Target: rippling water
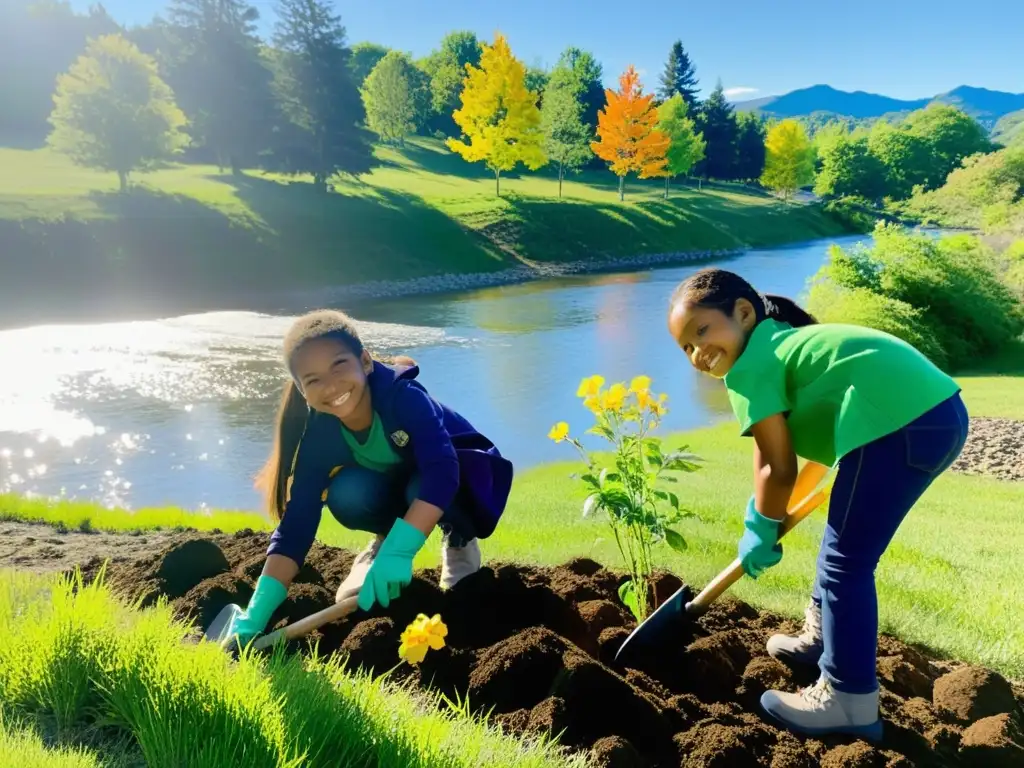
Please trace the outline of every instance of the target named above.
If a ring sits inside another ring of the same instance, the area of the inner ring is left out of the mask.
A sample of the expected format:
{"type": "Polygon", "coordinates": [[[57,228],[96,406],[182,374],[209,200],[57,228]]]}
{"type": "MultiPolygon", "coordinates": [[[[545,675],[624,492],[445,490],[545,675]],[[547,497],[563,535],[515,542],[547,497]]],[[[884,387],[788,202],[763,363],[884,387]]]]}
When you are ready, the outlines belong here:
{"type": "MultiPolygon", "coordinates": [[[[6,364],[0,379],[0,490],[96,499],[107,505],[254,508],[258,502],[250,481],[270,446],[273,414],[284,376],[279,357],[280,341],[295,315],[309,308],[293,307],[279,315],[244,312],[217,312],[153,321],[34,327],[0,332],[0,357],[6,364]]],[[[421,379],[433,393],[464,413],[521,467],[570,454],[544,438],[549,426],[560,418],[586,426],[586,416],[573,395],[579,378],[595,372],[621,380],[643,372],[654,377],[654,387],[670,394],[668,428],[691,427],[727,414],[727,404],[719,384],[695,376],[665,331],[665,304],[673,286],[698,265],[625,274],[579,277],[449,295],[366,302],[345,307],[357,317],[364,339],[377,350],[409,353],[422,365],[421,379]]],[[[763,291],[797,294],[823,260],[828,241],[750,253],[729,262],[763,291]]]]}

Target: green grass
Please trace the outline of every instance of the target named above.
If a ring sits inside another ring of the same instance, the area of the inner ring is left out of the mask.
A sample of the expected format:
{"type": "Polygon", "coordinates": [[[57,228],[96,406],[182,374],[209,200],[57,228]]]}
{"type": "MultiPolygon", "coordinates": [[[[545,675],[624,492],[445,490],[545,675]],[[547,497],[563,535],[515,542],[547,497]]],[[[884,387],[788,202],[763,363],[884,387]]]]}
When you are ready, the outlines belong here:
{"type": "Polygon", "coordinates": [[[965,401],[972,416],[981,416],[1024,420],[1024,396],[1021,391],[1024,386],[1024,341],[1020,341],[986,364],[964,374],[956,378],[963,388],[965,401]]]}
{"type": "Polygon", "coordinates": [[[494,195],[493,177],[479,165],[468,165],[433,139],[409,142],[404,149],[379,148],[380,167],[359,180],[339,179],[332,194],[318,194],[306,179],[251,172],[235,177],[212,166],[175,165],[138,177],[130,195],[117,194],[117,176],[80,168],[48,150],[0,149],[0,268],[6,276],[3,293],[8,302],[39,293],[42,283],[67,306],[116,298],[118,303],[181,300],[167,294],[186,293],[196,301],[233,295],[232,291],[409,278],[431,274],[483,272],[524,264],[666,252],[697,251],[769,245],[840,234],[844,227],[815,206],[782,205],[769,196],[736,186],[716,185],[701,192],[679,186],[666,202],[657,183],[631,181],[625,203],[619,203],[611,172],[587,172],[565,184],[563,200],[557,199],[557,182],[548,172],[503,178],[501,198],[494,195]],[[77,265],[74,276],[63,277],[71,252],[77,265]]]}
{"type": "Polygon", "coordinates": [[[60,747],[53,749],[47,747],[37,732],[29,726],[8,722],[0,714],[0,765],[24,768],[101,768],[101,764],[92,752],[76,747],[60,747]]]}
{"type": "Polygon", "coordinates": [[[104,756],[102,762],[87,762],[89,756],[43,750],[38,739],[19,727],[0,729],[0,749],[17,750],[18,762],[3,761],[3,765],[19,765],[39,754],[37,765],[62,766],[129,764],[161,767],[220,768],[226,765],[421,768],[571,768],[582,765],[582,758],[568,758],[548,741],[507,738],[486,721],[468,716],[464,708],[446,708],[407,688],[346,673],[338,659],[304,659],[277,653],[268,660],[248,656],[235,663],[213,643],[184,644],[187,627],[173,621],[166,604],[139,612],[115,602],[103,586],[0,572],[0,621],[8,634],[0,648],[0,698],[6,712],[46,733],[51,744],[83,746],[104,756]]]}

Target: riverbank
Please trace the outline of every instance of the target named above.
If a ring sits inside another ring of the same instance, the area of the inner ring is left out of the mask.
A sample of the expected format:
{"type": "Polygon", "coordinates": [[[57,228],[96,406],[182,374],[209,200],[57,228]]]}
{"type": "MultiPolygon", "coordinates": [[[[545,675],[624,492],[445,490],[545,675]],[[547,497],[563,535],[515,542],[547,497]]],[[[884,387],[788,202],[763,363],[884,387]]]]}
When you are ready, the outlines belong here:
{"type": "Polygon", "coordinates": [[[660,184],[630,181],[625,204],[617,201],[613,174],[589,171],[565,183],[563,199],[557,198],[557,181],[546,173],[510,175],[499,199],[486,172],[455,157],[436,141],[418,140],[401,149],[379,148],[380,167],[359,181],[339,180],[331,194],[318,194],[307,181],[254,172],[233,176],[210,166],[172,166],[137,178],[130,194],[118,195],[116,176],[79,168],[47,150],[0,149],[0,271],[6,276],[0,290],[0,322],[22,324],[244,308],[291,291],[302,292],[326,285],[321,303],[359,297],[445,291],[507,284],[556,275],[684,262],[741,250],[842,235],[850,223],[815,204],[787,205],[748,187],[719,185],[701,191],[679,184],[664,201],[660,184]]]}

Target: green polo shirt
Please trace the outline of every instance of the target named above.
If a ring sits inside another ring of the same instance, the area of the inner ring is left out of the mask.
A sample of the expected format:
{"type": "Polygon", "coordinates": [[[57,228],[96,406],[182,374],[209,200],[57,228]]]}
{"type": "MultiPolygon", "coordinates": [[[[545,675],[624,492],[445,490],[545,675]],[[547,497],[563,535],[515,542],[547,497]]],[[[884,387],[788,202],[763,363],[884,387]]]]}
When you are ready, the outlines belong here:
{"type": "Polygon", "coordinates": [[[401,462],[401,458],[391,445],[385,432],[379,415],[375,411],[373,422],[368,432],[359,435],[366,438],[361,442],[356,435],[342,425],[342,434],[357,463],[368,469],[379,472],[385,472],[401,462]]]}
{"type": "Polygon", "coordinates": [[[750,433],[752,425],[777,413],[786,413],[796,455],[828,466],[855,449],[902,428],[960,390],[958,384],[912,346],[888,334],[866,327],[838,324],[817,324],[798,328],[770,319],[760,322],[751,335],[744,350],[724,380],[731,404],[744,436],[750,433]]]}

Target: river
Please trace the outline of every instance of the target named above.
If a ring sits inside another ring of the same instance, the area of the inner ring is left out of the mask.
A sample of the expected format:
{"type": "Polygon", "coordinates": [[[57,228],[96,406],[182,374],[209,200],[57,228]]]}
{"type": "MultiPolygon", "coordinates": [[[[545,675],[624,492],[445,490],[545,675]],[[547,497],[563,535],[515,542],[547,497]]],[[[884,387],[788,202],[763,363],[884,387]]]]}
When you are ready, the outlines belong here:
{"type": "MultiPolygon", "coordinates": [[[[0,383],[0,490],[91,500],[113,506],[254,509],[260,504],[250,479],[270,448],[273,416],[284,375],[279,356],[279,342],[294,316],[309,308],[295,305],[277,313],[215,312],[150,321],[32,327],[0,332],[0,357],[6,364],[0,383]]],[[[365,340],[378,350],[411,354],[421,366],[420,378],[432,393],[464,414],[521,468],[573,455],[571,449],[545,439],[549,427],[564,419],[581,431],[590,423],[574,393],[581,377],[598,372],[610,380],[626,380],[641,373],[653,377],[654,389],[669,394],[666,430],[703,426],[730,414],[721,384],[694,373],[666,332],[666,304],[674,284],[708,262],[741,271],[761,291],[799,296],[833,242],[848,247],[865,236],[853,236],[748,252],[728,259],[631,273],[579,276],[462,293],[359,302],[346,307],[358,320],[365,340]]]]}

